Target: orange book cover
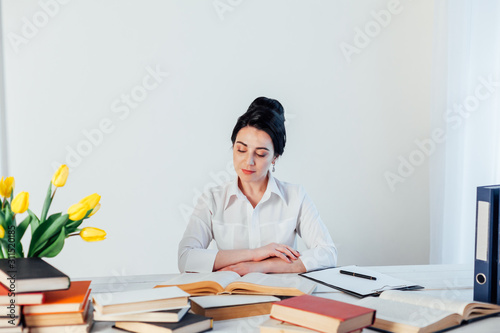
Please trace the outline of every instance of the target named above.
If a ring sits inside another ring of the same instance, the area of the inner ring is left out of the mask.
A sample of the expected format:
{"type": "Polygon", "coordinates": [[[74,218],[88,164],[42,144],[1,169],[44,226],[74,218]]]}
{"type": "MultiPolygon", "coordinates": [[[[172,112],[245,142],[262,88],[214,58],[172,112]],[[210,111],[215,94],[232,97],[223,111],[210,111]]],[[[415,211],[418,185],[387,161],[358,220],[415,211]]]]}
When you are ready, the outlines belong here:
{"type": "Polygon", "coordinates": [[[65,290],[61,290],[44,292],[45,299],[42,304],[38,305],[24,306],[23,310],[23,314],[49,313],[62,312],[68,312],[79,311],[83,309],[89,297],[91,281],[72,281],[69,289],[65,290]]]}

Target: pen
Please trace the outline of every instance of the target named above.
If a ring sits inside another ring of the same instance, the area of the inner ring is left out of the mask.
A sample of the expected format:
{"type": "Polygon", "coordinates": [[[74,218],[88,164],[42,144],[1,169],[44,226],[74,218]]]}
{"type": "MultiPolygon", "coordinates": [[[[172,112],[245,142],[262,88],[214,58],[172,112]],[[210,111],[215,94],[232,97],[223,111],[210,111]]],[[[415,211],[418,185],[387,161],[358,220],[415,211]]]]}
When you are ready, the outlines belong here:
{"type": "Polygon", "coordinates": [[[372,280],[377,280],[377,278],[371,276],[358,273],[343,270],[339,270],[340,274],[350,275],[356,277],[372,280]]]}

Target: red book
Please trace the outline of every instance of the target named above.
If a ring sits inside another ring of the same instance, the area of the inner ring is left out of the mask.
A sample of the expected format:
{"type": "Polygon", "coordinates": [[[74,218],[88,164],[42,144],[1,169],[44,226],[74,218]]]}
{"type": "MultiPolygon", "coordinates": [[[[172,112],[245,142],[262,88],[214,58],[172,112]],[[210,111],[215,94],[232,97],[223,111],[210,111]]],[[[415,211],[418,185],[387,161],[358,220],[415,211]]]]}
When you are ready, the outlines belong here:
{"type": "Polygon", "coordinates": [[[90,285],[91,281],[72,281],[69,289],[65,290],[52,291],[44,292],[45,298],[42,304],[38,305],[23,306],[23,314],[49,313],[81,311],[84,308],[89,297],[90,291],[90,285]]]}
{"type": "Polygon", "coordinates": [[[319,331],[331,333],[342,332],[349,332],[372,325],[375,319],[375,310],[347,303],[310,295],[302,295],[274,303],[271,310],[271,317],[275,319],[283,321],[296,325],[319,331]]]}

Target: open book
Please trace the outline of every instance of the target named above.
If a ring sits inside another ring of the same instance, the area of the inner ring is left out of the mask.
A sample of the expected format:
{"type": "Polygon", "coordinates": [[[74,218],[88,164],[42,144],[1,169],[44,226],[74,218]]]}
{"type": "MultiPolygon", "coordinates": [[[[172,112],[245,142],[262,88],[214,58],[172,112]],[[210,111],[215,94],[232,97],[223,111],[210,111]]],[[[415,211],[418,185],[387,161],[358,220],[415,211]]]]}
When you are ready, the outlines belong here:
{"type": "Polygon", "coordinates": [[[176,286],[193,296],[220,294],[254,294],[280,296],[298,296],[304,294],[311,294],[316,287],[315,283],[296,274],[276,274],[250,273],[241,277],[237,273],[229,271],[220,271],[222,272],[200,273],[184,273],[177,276],[156,286],[159,287],[176,286]]]}
{"type": "Polygon", "coordinates": [[[471,302],[447,298],[417,291],[402,291],[390,290],[382,292],[378,298],[372,297],[365,298],[355,303],[355,304],[374,309],[376,310],[376,318],[373,327],[394,332],[416,332],[420,333],[433,332],[459,325],[467,321],[498,313],[500,313],[500,306],[492,304],[477,302],[471,302]]]}

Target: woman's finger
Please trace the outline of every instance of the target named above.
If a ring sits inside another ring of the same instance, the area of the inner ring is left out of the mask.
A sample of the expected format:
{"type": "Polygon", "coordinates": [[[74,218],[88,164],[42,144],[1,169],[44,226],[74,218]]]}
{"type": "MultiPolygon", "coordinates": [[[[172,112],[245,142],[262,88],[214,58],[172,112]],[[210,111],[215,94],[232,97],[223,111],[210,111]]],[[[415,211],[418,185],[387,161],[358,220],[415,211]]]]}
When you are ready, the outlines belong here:
{"type": "Polygon", "coordinates": [[[285,245],[284,245],[280,248],[276,248],[285,255],[289,257],[294,260],[298,259],[297,258],[293,252],[291,251],[294,250],[285,245]]]}

